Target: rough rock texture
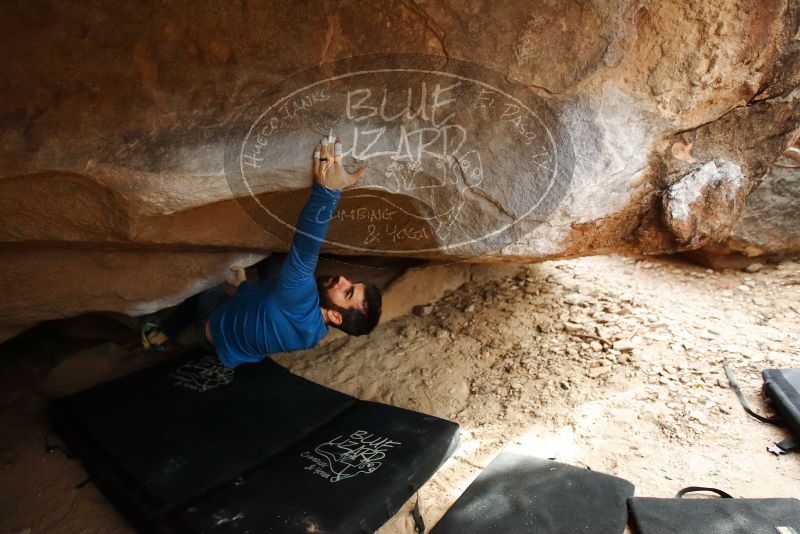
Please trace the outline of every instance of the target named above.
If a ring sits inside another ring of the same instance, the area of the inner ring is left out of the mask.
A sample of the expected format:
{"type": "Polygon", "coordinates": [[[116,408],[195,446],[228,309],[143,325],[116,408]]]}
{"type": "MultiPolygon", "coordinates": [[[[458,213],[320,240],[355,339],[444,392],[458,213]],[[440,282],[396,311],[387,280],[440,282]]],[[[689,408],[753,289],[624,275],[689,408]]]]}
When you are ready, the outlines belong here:
{"type": "Polygon", "coordinates": [[[710,244],[694,252],[692,256],[706,264],[720,267],[752,264],[754,262],[795,255],[800,251],[800,149],[786,150],[787,155],[779,159],[758,187],[748,196],[741,216],[728,234],[721,241],[710,244]]]}
{"type": "Polygon", "coordinates": [[[800,169],[774,168],[758,188],[748,197],[744,212],[733,228],[727,242],[729,248],[742,251],[750,255],[788,255],[800,251],[800,169]]]}
{"type": "Polygon", "coordinates": [[[708,162],[669,186],[662,197],[662,212],[664,216],[664,222],[680,243],[694,246],[727,236],[739,216],[744,202],[745,185],[740,166],[723,160],[708,162]]]}
{"type": "Polygon", "coordinates": [[[210,253],[199,251],[146,250],[89,250],[65,248],[28,247],[8,250],[3,253],[2,286],[13,300],[6,300],[0,308],[0,335],[5,334],[9,337],[39,321],[82,314],[88,311],[121,311],[133,315],[139,315],[177,304],[189,296],[230,277],[229,266],[252,263],[264,256],[231,252],[210,253]]]}
{"type": "Polygon", "coordinates": [[[137,314],[171,303],[222,278],[227,263],[255,260],[269,250],[285,250],[310,180],[309,147],[332,128],[346,140],[346,166],[365,159],[371,166],[359,189],[346,192],[324,251],[345,255],[397,255],[424,258],[522,262],[626,250],[661,254],[692,249],[724,237],[749,194],[783,150],[797,140],[800,121],[800,5],[797,0],[545,2],[385,2],[380,10],[366,0],[323,5],[208,2],[55,4],[47,2],[5,2],[0,8],[0,68],[0,245],[6,260],[0,268],[0,327],[6,335],[38,320],[102,309],[137,314]],[[739,170],[739,183],[729,200],[713,187],[684,193],[701,197],[684,219],[666,217],[664,200],[710,166],[739,170]],[[364,54],[416,53],[435,73],[421,74],[418,60],[404,77],[389,72],[329,81],[341,72],[403,66],[406,59],[364,54]],[[387,89],[389,115],[409,97],[424,114],[394,121],[365,112],[380,108],[380,88],[387,89]],[[268,105],[297,87],[308,88],[284,102],[286,119],[272,132],[268,105]],[[460,152],[436,151],[444,132],[465,144],[460,152]],[[463,84],[440,93],[437,119],[436,94],[448,78],[439,73],[460,73],[463,84]],[[373,97],[350,107],[343,95],[364,89],[373,97]],[[491,105],[477,82],[485,82],[504,96],[491,105]],[[381,140],[366,134],[387,125],[381,140]],[[109,254],[126,260],[105,262],[109,254]]]}

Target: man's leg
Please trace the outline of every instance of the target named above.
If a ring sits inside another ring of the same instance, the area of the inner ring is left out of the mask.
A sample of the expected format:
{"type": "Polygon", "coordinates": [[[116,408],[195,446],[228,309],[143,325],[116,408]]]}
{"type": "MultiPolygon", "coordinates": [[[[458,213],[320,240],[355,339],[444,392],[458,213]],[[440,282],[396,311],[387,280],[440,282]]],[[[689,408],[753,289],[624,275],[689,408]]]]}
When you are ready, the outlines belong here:
{"type": "Polygon", "coordinates": [[[231,296],[226,290],[227,284],[221,283],[204,291],[197,295],[197,307],[196,305],[194,320],[205,320],[210,314],[231,296]]]}
{"type": "Polygon", "coordinates": [[[193,334],[197,343],[210,347],[203,334],[197,337],[196,327],[198,322],[204,320],[217,307],[229,297],[225,290],[225,284],[220,284],[188,298],[176,307],[163,322],[159,327],[150,329],[147,335],[147,339],[150,344],[156,346],[162,345],[171,339],[175,340],[186,328],[193,327],[193,334]]]}
{"type": "Polygon", "coordinates": [[[161,326],[161,331],[169,338],[174,339],[178,337],[183,331],[194,323],[196,317],[198,300],[200,295],[199,293],[188,298],[176,307],[169,316],[163,322],[161,326]]]}
{"type": "Polygon", "coordinates": [[[198,295],[193,295],[181,302],[178,306],[171,310],[166,318],[160,321],[156,318],[158,314],[152,314],[144,317],[140,320],[140,324],[142,339],[142,343],[145,349],[163,350],[163,345],[171,339],[176,339],[184,330],[192,325],[195,319],[198,295]]]}
{"type": "Polygon", "coordinates": [[[226,290],[226,284],[221,284],[205,291],[199,295],[195,318],[192,331],[197,344],[209,353],[215,353],[214,347],[210,344],[205,335],[205,325],[206,321],[213,311],[225,302],[230,296],[226,290]]]}

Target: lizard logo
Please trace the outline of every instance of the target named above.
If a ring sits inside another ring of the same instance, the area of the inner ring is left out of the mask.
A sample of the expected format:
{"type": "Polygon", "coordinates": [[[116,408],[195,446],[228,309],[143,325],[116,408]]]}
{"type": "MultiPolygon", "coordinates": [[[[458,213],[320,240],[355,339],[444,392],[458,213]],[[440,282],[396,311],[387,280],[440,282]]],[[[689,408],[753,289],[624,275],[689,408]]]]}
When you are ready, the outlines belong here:
{"type": "Polygon", "coordinates": [[[363,430],[358,430],[348,436],[340,435],[316,447],[314,452],[320,456],[315,456],[308,452],[301,454],[302,457],[311,459],[314,463],[308,467],[319,475],[333,483],[353,477],[360,474],[371,474],[381,467],[389,449],[402,444],[385,437],[380,437],[363,430]]]}
{"type": "Polygon", "coordinates": [[[253,220],[283,243],[290,243],[302,195],[296,192],[309,186],[310,150],[321,137],[334,132],[342,139],[344,167],[356,167],[367,161],[369,168],[356,187],[343,191],[338,208],[332,215],[327,244],[351,254],[365,254],[475,257],[495,253],[520,240],[553,213],[570,186],[575,158],[567,129],[543,98],[521,84],[510,83],[504,75],[470,62],[424,54],[364,54],[326,63],[300,72],[267,89],[244,109],[233,124],[225,150],[224,172],[234,198],[253,220]]]}
{"type": "Polygon", "coordinates": [[[234,379],[234,370],[229,368],[224,367],[214,355],[206,355],[202,357],[182,364],[171,376],[174,378],[174,385],[202,392],[229,384],[234,379]]]}

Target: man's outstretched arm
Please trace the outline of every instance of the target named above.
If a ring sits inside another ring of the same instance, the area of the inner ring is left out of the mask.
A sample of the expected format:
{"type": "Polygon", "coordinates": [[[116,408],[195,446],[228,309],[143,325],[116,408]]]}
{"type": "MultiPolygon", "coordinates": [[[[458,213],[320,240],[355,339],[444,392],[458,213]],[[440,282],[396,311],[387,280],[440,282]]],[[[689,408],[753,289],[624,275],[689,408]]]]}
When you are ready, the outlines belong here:
{"type": "Polygon", "coordinates": [[[327,232],[330,219],[338,203],[341,192],[337,190],[327,188],[314,181],[311,193],[299,215],[294,236],[289,252],[283,262],[279,277],[279,286],[287,288],[296,286],[309,279],[313,279],[320,249],[327,232]]]}
{"type": "Polygon", "coordinates": [[[346,171],[341,162],[342,147],[340,140],[337,136],[335,145],[325,142],[315,147],[314,158],[314,180],[311,193],[299,216],[293,241],[288,254],[283,263],[279,276],[278,290],[310,285],[309,281],[315,285],[314,276],[320,250],[328,229],[329,223],[339,201],[342,189],[356,183],[364,173],[367,166],[363,166],[351,174],[346,171]],[[333,145],[334,151],[329,150],[333,145]]]}

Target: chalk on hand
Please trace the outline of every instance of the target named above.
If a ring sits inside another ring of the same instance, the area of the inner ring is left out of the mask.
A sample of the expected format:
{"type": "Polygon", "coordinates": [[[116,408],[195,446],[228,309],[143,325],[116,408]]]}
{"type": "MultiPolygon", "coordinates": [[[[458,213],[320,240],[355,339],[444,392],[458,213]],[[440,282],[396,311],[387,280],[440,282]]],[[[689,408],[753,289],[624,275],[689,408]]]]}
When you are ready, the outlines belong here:
{"type": "Polygon", "coordinates": [[[320,151],[315,151],[313,155],[314,158],[317,159],[315,158],[320,158],[320,151]]]}
{"type": "Polygon", "coordinates": [[[343,155],[342,144],[343,143],[335,143],[334,148],[334,156],[341,156],[343,155]]]}

